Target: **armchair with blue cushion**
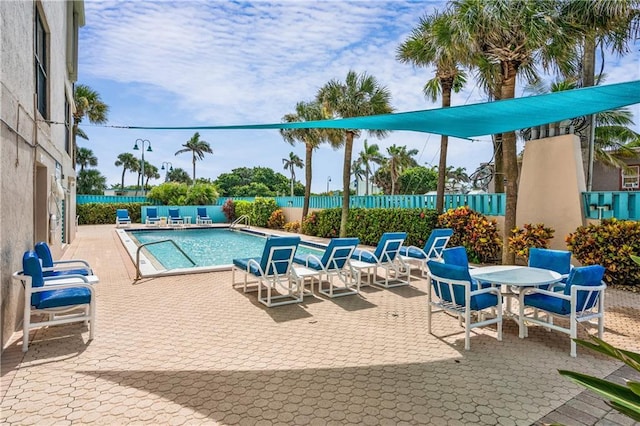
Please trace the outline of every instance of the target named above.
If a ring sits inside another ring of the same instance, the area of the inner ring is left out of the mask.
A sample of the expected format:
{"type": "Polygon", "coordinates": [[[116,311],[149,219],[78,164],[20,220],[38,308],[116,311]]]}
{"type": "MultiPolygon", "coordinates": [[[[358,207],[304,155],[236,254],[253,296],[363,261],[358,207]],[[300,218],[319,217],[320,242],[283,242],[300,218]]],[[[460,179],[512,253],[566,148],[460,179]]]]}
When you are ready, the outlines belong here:
{"type": "Polygon", "coordinates": [[[373,269],[375,274],[375,268],[379,267],[385,270],[385,279],[378,281],[374,279],[373,284],[379,285],[386,288],[408,285],[409,281],[410,269],[399,254],[401,248],[407,235],[407,232],[389,232],[383,234],[374,252],[358,249],[354,250],[352,256],[351,267],[357,272],[359,289],[361,282],[361,271],[373,269]],[[394,282],[390,282],[392,278],[394,282]]]}
{"type": "Polygon", "coordinates": [[[44,277],[40,261],[35,251],[26,251],[23,256],[23,270],[13,273],[12,278],[22,283],[25,288],[22,350],[27,353],[29,341],[29,331],[33,328],[78,322],[85,322],[89,327],[89,340],[93,340],[95,324],[95,295],[94,288],[89,281],[87,276],[79,275],[63,275],[48,277],[44,277]],[[32,314],[45,314],[44,316],[39,315],[32,319],[32,314]],[[44,321],[38,321],[41,317],[44,321]]]}
{"type": "Polygon", "coordinates": [[[495,287],[479,288],[477,284],[473,283],[469,273],[468,267],[438,262],[433,260],[428,262],[430,288],[433,288],[428,293],[428,306],[427,317],[429,334],[431,332],[431,320],[433,306],[456,316],[461,320],[465,330],[465,350],[470,350],[470,331],[474,328],[493,324],[497,324],[497,340],[502,341],[502,298],[499,288],[495,287]],[[495,312],[495,318],[484,319],[483,310],[490,309],[495,312]],[[478,322],[472,322],[472,312],[478,312],[478,322]],[[432,300],[435,294],[436,301],[432,300]]]}
{"type": "Polygon", "coordinates": [[[415,246],[401,247],[400,254],[407,264],[416,264],[419,268],[423,276],[426,277],[428,272],[426,268],[426,265],[429,260],[440,260],[442,256],[442,252],[446,247],[453,233],[453,230],[448,228],[444,228],[440,229],[433,229],[423,248],[420,248],[415,246]]]}
{"type": "MultiPolygon", "coordinates": [[[[94,273],[90,265],[86,260],[81,259],[59,260],[54,262],[50,248],[46,242],[42,241],[35,244],[34,250],[37,256],[40,260],[44,278],[45,277],[64,275],[73,275],[94,276],[94,273]]],[[[97,277],[90,280],[95,284],[97,281],[97,277]]]]}
{"type": "Polygon", "coordinates": [[[196,224],[212,224],[212,219],[208,216],[206,207],[198,207],[197,209],[196,224]]]}
{"type": "Polygon", "coordinates": [[[244,290],[246,294],[248,285],[255,283],[257,288],[259,301],[269,307],[302,302],[303,298],[303,282],[296,276],[292,267],[293,259],[301,237],[282,237],[268,236],[262,255],[258,257],[233,259],[232,276],[232,287],[244,283],[244,290]],[[243,272],[244,276],[244,282],[235,282],[235,271],[243,272]],[[249,281],[249,277],[253,277],[256,281],[249,281]],[[263,296],[263,289],[266,294],[263,296]]]}
{"type": "Polygon", "coordinates": [[[131,224],[131,219],[130,217],[127,209],[117,209],[116,212],[116,227],[125,226],[130,226],[131,224]]]}
{"type": "Polygon", "coordinates": [[[180,214],[180,209],[178,208],[169,208],[168,211],[169,215],[167,219],[167,221],[169,225],[176,224],[183,224],[185,223],[184,219],[180,214]]]}
{"type": "Polygon", "coordinates": [[[294,263],[304,266],[306,269],[293,268],[299,277],[306,278],[311,278],[311,290],[313,293],[313,287],[314,279],[318,278],[318,291],[322,294],[330,298],[355,294],[359,293],[358,280],[354,278],[350,264],[350,258],[359,243],[359,238],[333,238],[323,253],[322,259],[312,254],[300,255],[295,255],[294,259],[294,263]],[[323,285],[323,277],[325,277],[328,284],[328,290],[323,285]],[[341,283],[337,284],[333,280],[337,277],[341,283]]]}
{"type": "Polygon", "coordinates": [[[561,292],[555,291],[553,287],[547,290],[538,288],[522,291],[519,297],[520,304],[519,321],[520,328],[526,337],[527,332],[526,323],[535,324],[570,335],[571,339],[571,349],[570,353],[572,357],[576,357],[576,344],[573,339],[577,338],[577,327],[579,323],[586,322],[596,319],[598,324],[598,337],[602,339],[604,328],[604,293],[607,286],[602,280],[606,269],[599,265],[572,268],[561,292]],[[553,317],[561,317],[569,320],[568,328],[553,323],[553,317]],[[537,310],[549,314],[545,319],[538,318],[537,310]],[[535,308],[533,313],[527,313],[526,308],[535,308]]]}

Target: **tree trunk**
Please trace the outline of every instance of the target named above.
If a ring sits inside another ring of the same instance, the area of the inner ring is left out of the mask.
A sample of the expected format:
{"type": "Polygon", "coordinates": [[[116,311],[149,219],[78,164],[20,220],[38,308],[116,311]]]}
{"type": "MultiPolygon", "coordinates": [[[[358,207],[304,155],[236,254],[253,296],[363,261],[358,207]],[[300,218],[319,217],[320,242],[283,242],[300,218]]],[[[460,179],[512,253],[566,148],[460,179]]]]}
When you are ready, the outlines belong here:
{"type": "Polygon", "coordinates": [[[293,197],[294,195],[294,184],[295,176],[293,172],[293,166],[292,164],[292,169],[290,187],[290,196],[293,197]]]}
{"type": "Polygon", "coordinates": [[[340,230],[339,237],[346,237],[347,223],[348,219],[350,196],[349,189],[350,185],[351,165],[353,142],[354,135],[352,131],[347,131],[346,134],[345,149],[343,169],[343,197],[340,230]]]}
{"type": "Polygon", "coordinates": [[[494,174],[493,178],[494,186],[494,193],[505,193],[504,180],[505,177],[504,172],[504,167],[502,146],[503,140],[503,134],[496,134],[493,139],[494,159],[494,174]]]}
{"type": "Polygon", "coordinates": [[[365,186],[366,184],[365,191],[365,195],[368,196],[369,194],[369,169],[370,168],[366,167],[365,174],[365,186]]]}
{"type": "Polygon", "coordinates": [[[303,221],[308,214],[311,190],[312,176],[312,157],[313,147],[307,143],[305,146],[305,192],[303,205],[302,216],[303,221]]]}
{"type": "MultiPolygon", "coordinates": [[[[438,170],[437,195],[436,202],[436,210],[438,214],[443,213],[444,205],[444,197],[446,176],[448,141],[448,136],[445,135],[441,135],[440,148],[440,154],[438,170]]],[[[449,79],[440,79],[440,82],[442,90],[442,107],[445,108],[450,106],[451,102],[451,93],[453,81],[453,77],[449,79]]]]}
{"type": "Polygon", "coordinates": [[[192,159],[193,167],[193,180],[192,185],[195,185],[196,181],[196,164],[195,151],[193,154],[193,161],[192,159]]]}
{"type": "Polygon", "coordinates": [[[125,174],[127,169],[125,168],[123,168],[121,183],[121,190],[124,191],[124,182],[125,174]]]}
{"type": "MultiPolygon", "coordinates": [[[[595,34],[589,30],[585,36],[583,49],[582,68],[582,87],[593,87],[595,83],[596,39],[595,34]]],[[[593,115],[586,116],[586,126],[583,132],[583,137],[580,138],[581,142],[581,149],[584,172],[587,182],[587,191],[591,191],[591,169],[594,138],[592,127],[594,126],[593,115]]]]}
{"type": "MultiPolygon", "coordinates": [[[[505,220],[503,234],[502,263],[506,265],[515,264],[515,253],[509,253],[508,240],[511,234],[511,230],[515,228],[516,224],[517,193],[518,187],[518,168],[517,163],[516,140],[515,132],[502,133],[502,149],[504,169],[506,181],[506,199],[505,220]]],[[[501,99],[509,99],[514,98],[517,70],[512,63],[507,63],[502,65],[505,74],[503,78],[501,94],[501,99]]]]}

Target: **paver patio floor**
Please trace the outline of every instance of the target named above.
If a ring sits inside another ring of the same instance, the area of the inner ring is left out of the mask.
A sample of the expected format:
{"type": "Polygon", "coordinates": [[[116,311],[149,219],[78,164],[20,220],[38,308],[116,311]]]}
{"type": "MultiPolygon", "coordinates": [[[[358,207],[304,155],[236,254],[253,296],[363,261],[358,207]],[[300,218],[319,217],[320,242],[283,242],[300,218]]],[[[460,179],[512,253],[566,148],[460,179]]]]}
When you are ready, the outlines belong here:
{"type": "MultiPolygon", "coordinates": [[[[0,420],[3,424],[333,424],[533,424],[583,391],[557,373],[557,369],[569,369],[604,377],[617,370],[622,364],[579,348],[577,359],[569,356],[569,336],[531,326],[528,339],[519,339],[515,323],[505,320],[503,342],[496,341],[494,328],[473,330],[470,351],[464,351],[464,334],[456,319],[444,314],[434,315],[434,336],[426,332],[426,280],[413,276],[411,286],[392,289],[364,288],[361,295],[333,299],[305,297],[304,304],[267,308],[257,302],[256,295],[232,288],[230,271],[148,279],[133,284],[134,268],[115,233],[113,225],[82,226],[63,258],[87,258],[98,275],[96,337],[87,345],[88,329],[80,323],[37,330],[25,355],[20,351],[21,331],[2,355],[2,397],[0,420]]],[[[605,340],[629,350],[640,350],[640,295],[608,289],[605,340]]]]}

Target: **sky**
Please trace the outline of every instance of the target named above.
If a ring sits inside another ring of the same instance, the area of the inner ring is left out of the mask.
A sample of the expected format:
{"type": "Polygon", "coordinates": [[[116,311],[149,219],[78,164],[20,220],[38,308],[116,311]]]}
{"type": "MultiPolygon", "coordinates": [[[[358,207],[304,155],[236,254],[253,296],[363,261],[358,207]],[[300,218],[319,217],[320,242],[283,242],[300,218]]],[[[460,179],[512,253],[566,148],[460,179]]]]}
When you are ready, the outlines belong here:
{"type": "MultiPolygon", "coordinates": [[[[421,92],[425,82],[433,77],[434,69],[402,64],[396,60],[396,50],[424,15],[445,7],[443,1],[323,1],[293,0],[279,2],[183,1],[107,1],[85,0],[86,25],[80,29],[78,82],[96,90],[110,109],[108,126],[192,126],[279,123],[285,114],[294,112],[296,102],[313,100],[319,88],[334,78],[343,82],[349,70],[371,75],[391,92],[391,104],[396,112],[438,108],[439,104],[427,100],[421,92]]],[[[209,143],[214,152],[196,163],[196,176],[213,179],[238,167],[268,167],[289,177],[282,162],[292,151],[304,160],[304,144],[287,144],[277,130],[202,130],[201,139],[209,143]]],[[[145,161],[161,168],[163,162],[192,173],[191,153],[175,155],[196,131],[137,130],[89,125],[86,119],[81,126],[89,137],[88,141],[78,139],[78,146],[91,149],[98,159],[98,169],[107,179],[108,186],[121,183],[122,168],[114,165],[119,153],[130,152],[140,159],[140,151],[132,150],[137,138],[149,140],[153,152],[145,152],[145,161]]],[[[353,159],[362,150],[364,140],[378,144],[382,153],[394,143],[418,150],[418,164],[429,166],[438,164],[440,136],[414,132],[392,132],[383,140],[364,134],[354,142],[353,159]]],[[[314,151],[312,192],[341,189],[343,152],[325,145],[314,151]]],[[[481,163],[492,161],[491,138],[487,136],[473,141],[449,138],[448,165],[465,168],[470,175],[481,163]]],[[[640,79],[640,43],[635,43],[627,56],[605,55],[606,84],[640,79]]],[[[452,106],[486,102],[486,96],[471,77],[464,89],[452,97],[452,106]]],[[[640,132],[640,105],[631,106],[636,124],[633,129],[640,132]]],[[[124,185],[135,185],[136,175],[127,171],[124,185]]],[[[525,82],[517,81],[517,96],[522,96],[525,82]]],[[[296,177],[304,183],[304,170],[296,169],[296,177]]],[[[164,173],[162,178],[149,184],[163,183],[164,173]]]]}

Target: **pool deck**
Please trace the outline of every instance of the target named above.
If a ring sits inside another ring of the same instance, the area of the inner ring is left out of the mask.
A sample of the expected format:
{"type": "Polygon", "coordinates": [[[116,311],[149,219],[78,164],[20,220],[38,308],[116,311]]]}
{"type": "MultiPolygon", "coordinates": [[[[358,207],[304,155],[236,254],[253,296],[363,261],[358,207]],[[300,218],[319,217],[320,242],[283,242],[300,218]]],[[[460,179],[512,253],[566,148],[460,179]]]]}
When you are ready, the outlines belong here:
{"type": "MultiPolygon", "coordinates": [[[[87,345],[88,329],[79,323],[32,331],[28,353],[21,353],[21,332],[16,333],[2,355],[0,424],[238,424],[242,425],[343,424],[526,425],[559,422],[569,425],[628,425],[634,422],[610,410],[600,398],[558,375],[557,369],[568,369],[617,380],[638,375],[618,362],[578,347],[578,358],[569,357],[569,336],[531,326],[527,339],[519,339],[516,324],[505,320],[503,342],[497,342],[493,328],[473,330],[470,351],[464,351],[464,334],[455,318],[440,313],[433,317],[434,336],[426,331],[427,281],[414,274],[411,286],[391,289],[364,287],[361,295],[338,298],[305,297],[304,304],[267,308],[257,302],[256,295],[231,288],[231,271],[143,279],[134,284],[135,269],[112,225],[81,226],[76,239],[67,249],[63,258],[85,258],[98,274],[96,338],[87,345]]],[[[640,294],[608,289],[606,300],[605,340],[626,349],[640,351],[640,294]]]]}

